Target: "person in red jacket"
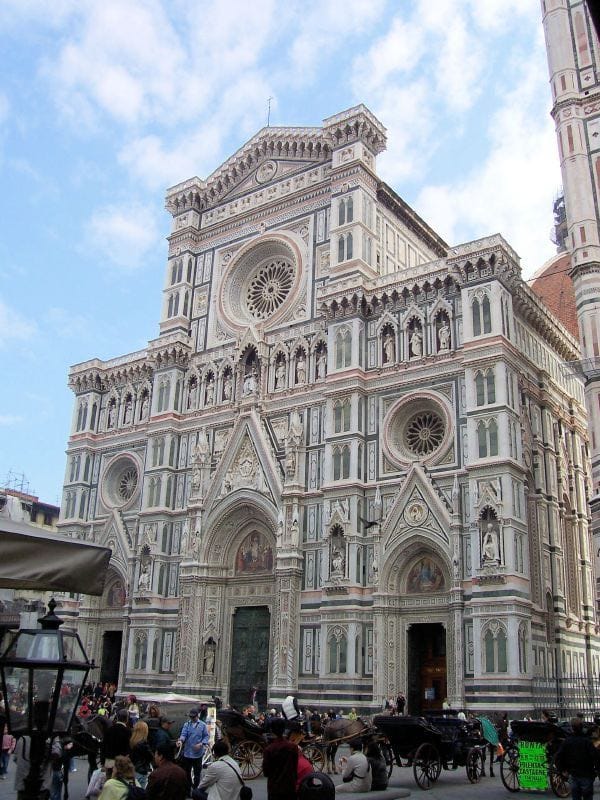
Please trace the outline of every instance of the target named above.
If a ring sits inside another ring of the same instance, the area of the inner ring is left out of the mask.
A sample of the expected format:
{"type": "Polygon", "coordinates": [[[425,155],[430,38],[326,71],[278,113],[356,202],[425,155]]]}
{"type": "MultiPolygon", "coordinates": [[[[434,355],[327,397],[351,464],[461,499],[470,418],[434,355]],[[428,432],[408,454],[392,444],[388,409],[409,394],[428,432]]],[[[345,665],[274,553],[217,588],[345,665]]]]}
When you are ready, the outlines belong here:
{"type": "Polygon", "coordinates": [[[267,779],[267,792],[268,800],[294,800],[296,796],[296,788],[298,765],[298,747],[283,736],[286,726],[286,720],[277,718],[271,722],[271,731],[276,737],[274,741],[265,748],[263,755],[263,773],[267,779]]]}

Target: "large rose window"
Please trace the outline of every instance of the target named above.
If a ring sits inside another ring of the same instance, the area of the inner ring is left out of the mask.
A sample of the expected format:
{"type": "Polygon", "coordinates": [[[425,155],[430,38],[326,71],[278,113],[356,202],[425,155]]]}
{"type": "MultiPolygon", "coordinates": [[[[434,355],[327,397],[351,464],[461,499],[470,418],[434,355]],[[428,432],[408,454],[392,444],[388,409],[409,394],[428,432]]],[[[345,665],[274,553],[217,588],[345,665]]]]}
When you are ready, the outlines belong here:
{"type": "Polygon", "coordinates": [[[399,467],[416,461],[426,464],[436,463],[447,451],[452,437],[452,415],[447,403],[439,396],[431,392],[422,392],[418,394],[406,395],[395,402],[388,410],[383,422],[383,447],[385,454],[390,461],[399,467]]]}
{"type": "Polygon", "coordinates": [[[255,319],[265,319],[272,315],[283,303],[287,297],[293,285],[295,271],[293,265],[288,261],[281,259],[272,260],[260,265],[249,281],[246,294],[246,304],[249,312],[255,319]]]}
{"type": "Polygon", "coordinates": [[[298,295],[301,273],[301,256],[296,242],[284,234],[267,235],[241,251],[229,263],[223,275],[219,295],[219,308],[229,326],[239,329],[258,323],[279,321],[298,295]]]}
{"type": "Polygon", "coordinates": [[[133,498],[138,488],[139,478],[138,464],[129,456],[125,455],[117,458],[111,462],[105,472],[101,487],[103,501],[107,507],[123,507],[133,498]]]}
{"type": "Polygon", "coordinates": [[[442,418],[434,411],[425,411],[415,414],[407,423],[405,429],[405,437],[406,445],[411,452],[418,456],[426,456],[438,449],[444,438],[445,427],[442,418]]]}

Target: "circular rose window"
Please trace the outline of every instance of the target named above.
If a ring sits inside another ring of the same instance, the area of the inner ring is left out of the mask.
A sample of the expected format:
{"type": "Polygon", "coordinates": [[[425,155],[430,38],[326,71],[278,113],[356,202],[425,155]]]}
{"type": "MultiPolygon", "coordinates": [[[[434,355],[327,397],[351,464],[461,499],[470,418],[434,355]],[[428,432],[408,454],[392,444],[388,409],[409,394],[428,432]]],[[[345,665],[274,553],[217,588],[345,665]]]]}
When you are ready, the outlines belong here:
{"type": "Polygon", "coordinates": [[[138,465],[128,456],[120,456],[107,467],[102,485],[102,497],[105,504],[109,507],[121,507],[127,504],[135,494],[138,487],[139,477],[138,465]]]}
{"type": "Polygon", "coordinates": [[[270,316],[281,306],[287,297],[293,285],[295,271],[293,265],[288,261],[282,259],[270,261],[261,264],[249,281],[246,294],[246,302],[249,313],[256,319],[264,319],[270,316]]]}
{"type": "Polygon", "coordinates": [[[406,424],[405,432],[406,444],[409,450],[418,456],[426,456],[437,450],[444,438],[444,423],[441,417],[433,411],[416,413],[406,424]]]}
{"type": "Polygon", "coordinates": [[[266,321],[275,322],[280,319],[298,294],[301,276],[301,256],[296,242],[284,234],[267,235],[241,251],[227,266],[222,278],[218,301],[220,314],[224,316],[228,324],[235,329],[242,329],[250,325],[266,321]]]}
{"type": "Polygon", "coordinates": [[[396,401],[389,409],[384,419],[383,428],[383,450],[390,461],[398,466],[417,461],[428,464],[434,462],[446,452],[451,439],[452,425],[451,411],[442,398],[430,392],[423,392],[416,395],[408,395],[396,401]]]}

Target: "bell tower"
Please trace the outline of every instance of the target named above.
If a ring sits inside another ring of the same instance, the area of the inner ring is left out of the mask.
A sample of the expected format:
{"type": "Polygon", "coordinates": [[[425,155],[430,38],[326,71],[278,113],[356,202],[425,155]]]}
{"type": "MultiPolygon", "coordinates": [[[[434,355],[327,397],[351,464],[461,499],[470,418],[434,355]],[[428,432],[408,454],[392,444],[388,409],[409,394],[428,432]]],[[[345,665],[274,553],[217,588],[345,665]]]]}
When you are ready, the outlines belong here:
{"type": "Polygon", "coordinates": [[[565,243],[571,258],[571,275],[575,291],[589,419],[592,467],[593,497],[600,506],[600,240],[599,236],[600,208],[600,45],[585,0],[541,0],[553,105],[551,112],[555,123],[562,178],[568,230],[565,243]]]}

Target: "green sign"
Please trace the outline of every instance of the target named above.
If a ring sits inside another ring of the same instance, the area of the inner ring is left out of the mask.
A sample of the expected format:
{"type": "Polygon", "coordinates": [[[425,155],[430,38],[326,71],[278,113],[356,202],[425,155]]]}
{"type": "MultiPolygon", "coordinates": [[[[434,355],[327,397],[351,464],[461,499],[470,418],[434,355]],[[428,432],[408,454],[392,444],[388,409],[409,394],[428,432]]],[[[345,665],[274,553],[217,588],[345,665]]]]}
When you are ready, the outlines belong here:
{"type": "Polygon", "coordinates": [[[519,741],[519,784],[522,789],[528,789],[545,790],[549,788],[548,769],[545,744],[536,742],[519,741]]]}

